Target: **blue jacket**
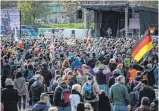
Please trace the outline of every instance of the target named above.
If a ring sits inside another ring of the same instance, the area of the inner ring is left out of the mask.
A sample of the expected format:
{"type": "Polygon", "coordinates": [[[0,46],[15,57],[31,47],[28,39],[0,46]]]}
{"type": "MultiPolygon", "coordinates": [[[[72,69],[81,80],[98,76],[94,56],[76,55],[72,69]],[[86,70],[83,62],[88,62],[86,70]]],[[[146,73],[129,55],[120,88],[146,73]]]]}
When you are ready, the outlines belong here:
{"type": "Polygon", "coordinates": [[[158,80],[158,68],[157,66],[154,70],[154,79],[157,80],[158,80]]]}
{"type": "Polygon", "coordinates": [[[81,67],[82,65],[82,63],[76,58],[74,62],[72,64],[72,70],[73,70],[78,67],[81,67]]]}
{"type": "Polygon", "coordinates": [[[48,111],[49,107],[46,103],[40,102],[39,102],[33,106],[32,111],[48,111]]]}

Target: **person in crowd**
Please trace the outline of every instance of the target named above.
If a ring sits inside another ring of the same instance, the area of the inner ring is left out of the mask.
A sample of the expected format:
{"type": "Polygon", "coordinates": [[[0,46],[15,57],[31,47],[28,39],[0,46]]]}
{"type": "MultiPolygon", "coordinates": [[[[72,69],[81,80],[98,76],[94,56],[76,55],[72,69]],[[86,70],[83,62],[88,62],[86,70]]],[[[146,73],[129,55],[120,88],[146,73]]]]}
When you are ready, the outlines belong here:
{"type": "Polygon", "coordinates": [[[93,69],[94,68],[97,61],[96,56],[96,54],[94,52],[92,55],[92,58],[89,59],[87,65],[88,65],[93,69]]]}
{"type": "Polygon", "coordinates": [[[111,86],[115,84],[116,81],[115,81],[118,76],[120,75],[116,69],[113,71],[113,73],[112,78],[111,76],[108,83],[108,87],[111,88],[111,86]]]}
{"type": "Polygon", "coordinates": [[[67,78],[69,81],[68,85],[71,87],[75,84],[77,83],[76,75],[73,75],[73,72],[71,70],[67,72],[67,78]]]}
{"type": "Polygon", "coordinates": [[[22,98],[23,100],[23,108],[25,111],[26,105],[26,100],[28,93],[28,91],[25,79],[26,78],[22,77],[22,73],[21,72],[17,72],[16,77],[14,80],[14,88],[17,89],[19,97],[19,101],[18,106],[19,106],[19,110],[21,110],[22,98]]]}
{"type": "Polygon", "coordinates": [[[51,92],[54,92],[56,88],[58,85],[58,81],[60,77],[61,76],[56,76],[55,80],[53,81],[52,82],[50,86],[49,85],[49,90],[47,91],[51,92]]]}
{"type": "Polygon", "coordinates": [[[106,95],[105,91],[101,90],[99,96],[99,100],[98,111],[103,111],[104,108],[106,111],[111,111],[111,107],[108,96],[106,95]]]}
{"type": "Polygon", "coordinates": [[[148,85],[148,81],[146,80],[142,80],[141,85],[142,88],[140,89],[139,94],[139,104],[141,104],[141,99],[144,97],[148,97],[148,98],[150,102],[151,103],[152,103],[156,96],[155,97],[155,92],[152,87],[148,85]]]}
{"type": "Polygon", "coordinates": [[[74,62],[73,62],[71,66],[72,70],[74,70],[74,69],[82,66],[82,63],[80,61],[80,57],[76,57],[74,62]]]}
{"type": "Polygon", "coordinates": [[[125,85],[125,77],[123,76],[119,76],[118,78],[118,82],[111,87],[110,92],[110,98],[112,102],[113,106],[113,111],[120,111],[122,108],[122,111],[126,111],[128,110],[129,100],[128,90],[126,86],[125,85]]]}
{"type": "Polygon", "coordinates": [[[93,106],[92,108],[91,104],[87,103],[84,104],[85,111],[94,111],[93,106]]]}
{"type": "Polygon", "coordinates": [[[108,64],[110,68],[111,72],[115,70],[117,66],[115,63],[117,61],[114,59],[110,59],[109,64],[108,64]]]}
{"type": "Polygon", "coordinates": [[[35,74],[35,73],[33,69],[33,66],[30,64],[29,64],[27,69],[24,74],[24,78],[25,76],[27,83],[35,74]]]}
{"type": "Polygon", "coordinates": [[[53,96],[54,100],[54,105],[58,107],[58,111],[70,111],[71,109],[70,105],[70,101],[69,97],[71,93],[71,91],[70,87],[66,84],[62,78],[61,77],[58,81],[59,83],[58,87],[56,87],[54,94],[54,98],[53,96]]]}
{"type": "Polygon", "coordinates": [[[42,66],[40,73],[44,78],[45,84],[46,82],[47,87],[49,87],[51,79],[52,79],[52,77],[51,73],[48,69],[48,65],[45,63],[43,63],[42,66]]]}
{"type": "Polygon", "coordinates": [[[40,96],[40,101],[37,102],[39,103],[37,103],[33,106],[32,111],[49,111],[47,110],[51,107],[47,104],[49,104],[49,97],[46,93],[42,93],[40,96]]]}
{"type": "Polygon", "coordinates": [[[85,111],[84,103],[80,102],[77,106],[77,111],[85,111]]]}
{"type": "Polygon", "coordinates": [[[15,88],[14,90],[14,83],[11,79],[7,78],[5,83],[6,87],[7,88],[2,89],[1,97],[1,101],[4,106],[4,111],[18,111],[18,106],[17,108],[18,102],[18,98],[19,100],[18,96],[18,92],[15,88]]]}
{"type": "Polygon", "coordinates": [[[72,89],[70,97],[71,109],[71,111],[77,111],[77,105],[81,102],[83,102],[83,99],[81,93],[80,95],[81,90],[81,86],[78,84],[76,84],[72,86],[72,89]]]}
{"type": "Polygon", "coordinates": [[[158,111],[158,98],[159,97],[155,98],[151,104],[151,110],[154,111],[158,111]]]}
{"type": "Polygon", "coordinates": [[[43,92],[47,92],[47,88],[45,84],[43,84],[44,79],[43,76],[39,75],[41,76],[38,76],[36,81],[32,84],[30,90],[30,94],[29,95],[32,102],[32,105],[34,105],[40,100],[40,96],[43,92]]]}
{"type": "Polygon", "coordinates": [[[84,84],[82,88],[82,92],[81,92],[84,98],[84,102],[87,102],[91,104],[94,110],[94,111],[98,111],[98,101],[99,87],[98,83],[95,81],[94,81],[92,76],[89,76],[88,79],[89,80],[85,83],[84,84]]]}
{"type": "Polygon", "coordinates": [[[143,97],[141,100],[141,103],[140,107],[139,107],[134,111],[152,111],[150,105],[149,99],[147,97],[143,97]]]}

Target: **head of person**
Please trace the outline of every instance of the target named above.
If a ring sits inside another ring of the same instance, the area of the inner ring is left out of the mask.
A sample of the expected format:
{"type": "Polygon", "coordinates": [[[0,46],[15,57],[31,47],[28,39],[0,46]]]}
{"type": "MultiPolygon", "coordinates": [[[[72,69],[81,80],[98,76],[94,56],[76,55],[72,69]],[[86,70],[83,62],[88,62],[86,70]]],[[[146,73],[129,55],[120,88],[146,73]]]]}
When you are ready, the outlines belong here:
{"type": "Polygon", "coordinates": [[[85,111],[93,111],[93,109],[90,103],[85,103],[84,105],[85,111]]]}
{"type": "Polygon", "coordinates": [[[143,97],[141,100],[141,105],[150,106],[149,98],[147,97],[143,97]]]}
{"type": "Polygon", "coordinates": [[[144,87],[148,86],[149,82],[148,84],[148,80],[143,80],[141,81],[141,85],[144,89],[144,87]]]}
{"type": "Polygon", "coordinates": [[[104,90],[101,90],[100,93],[100,95],[105,96],[106,96],[106,94],[104,90]]]}
{"type": "Polygon", "coordinates": [[[123,69],[123,64],[120,64],[116,67],[121,70],[123,69]]]}
{"type": "Polygon", "coordinates": [[[13,86],[14,84],[12,80],[13,79],[7,78],[5,82],[5,85],[8,86],[13,86]]]}
{"type": "Polygon", "coordinates": [[[28,68],[29,70],[33,70],[33,66],[30,64],[29,63],[28,68]]]}
{"type": "Polygon", "coordinates": [[[16,72],[20,72],[21,70],[21,66],[17,65],[19,66],[16,66],[16,72]]]}
{"type": "Polygon", "coordinates": [[[81,91],[81,85],[77,84],[75,84],[72,86],[72,90],[74,90],[80,93],[81,91]]]}
{"type": "Polygon", "coordinates": [[[37,78],[37,81],[41,84],[43,84],[44,80],[43,76],[41,75],[40,74],[37,78]]]}
{"type": "Polygon", "coordinates": [[[22,77],[22,73],[21,72],[17,72],[16,75],[16,79],[20,77],[22,77]]]}
{"type": "Polygon", "coordinates": [[[119,83],[124,84],[125,84],[126,80],[125,82],[125,77],[124,76],[120,76],[117,78],[119,83]]]}
{"type": "Polygon", "coordinates": [[[42,93],[40,96],[40,101],[46,103],[50,102],[49,101],[49,95],[45,93],[42,93]]]}
{"type": "Polygon", "coordinates": [[[56,107],[52,107],[47,110],[49,111],[58,111],[58,108],[56,107]]]}
{"type": "Polygon", "coordinates": [[[93,81],[93,76],[89,76],[88,79],[88,81],[93,81]]]}
{"type": "Polygon", "coordinates": [[[79,103],[77,106],[77,111],[85,111],[84,103],[79,103]]]}
{"type": "Polygon", "coordinates": [[[120,75],[117,69],[116,68],[113,72],[113,76],[116,77],[118,77],[120,75]]]}
{"type": "Polygon", "coordinates": [[[67,73],[67,78],[70,79],[73,77],[73,74],[71,70],[70,69],[67,73]]]}

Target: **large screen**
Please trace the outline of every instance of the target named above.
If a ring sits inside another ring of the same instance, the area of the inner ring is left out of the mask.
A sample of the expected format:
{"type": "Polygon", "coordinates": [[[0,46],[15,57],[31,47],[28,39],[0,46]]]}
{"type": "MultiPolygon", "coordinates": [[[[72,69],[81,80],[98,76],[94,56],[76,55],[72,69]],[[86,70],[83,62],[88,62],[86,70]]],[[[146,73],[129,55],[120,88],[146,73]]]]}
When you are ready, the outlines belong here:
{"type": "Polygon", "coordinates": [[[7,35],[14,34],[15,26],[16,28],[19,32],[20,28],[20,10],[16,10],[12,9],[14,10],[8,9],[10,10],[5,9],[3,10],[1,10],[1,24],[0,22],[1,26],[1,34],[7,35]]]}

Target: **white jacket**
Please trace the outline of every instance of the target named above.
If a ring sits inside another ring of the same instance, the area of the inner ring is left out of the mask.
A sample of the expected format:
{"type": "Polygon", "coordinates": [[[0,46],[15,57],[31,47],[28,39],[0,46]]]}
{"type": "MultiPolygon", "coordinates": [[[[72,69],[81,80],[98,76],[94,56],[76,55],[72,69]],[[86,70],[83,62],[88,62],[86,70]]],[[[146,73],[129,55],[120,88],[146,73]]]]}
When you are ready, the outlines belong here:
{"type": "Polygon", "coordinates": [[[71,110],[72,111],[76,111],[77,106],[80,102],[80,96],[77,94],[71,94],[70,96],[71,110]]]}

